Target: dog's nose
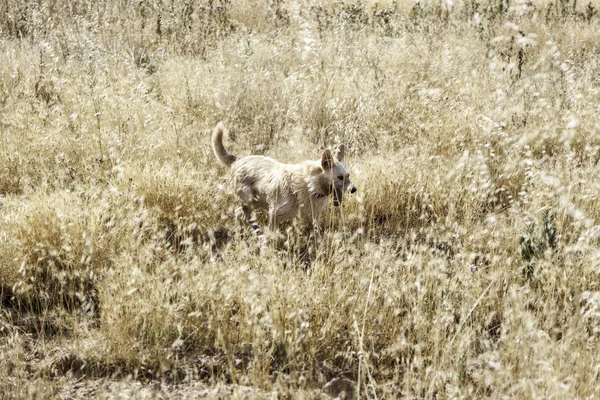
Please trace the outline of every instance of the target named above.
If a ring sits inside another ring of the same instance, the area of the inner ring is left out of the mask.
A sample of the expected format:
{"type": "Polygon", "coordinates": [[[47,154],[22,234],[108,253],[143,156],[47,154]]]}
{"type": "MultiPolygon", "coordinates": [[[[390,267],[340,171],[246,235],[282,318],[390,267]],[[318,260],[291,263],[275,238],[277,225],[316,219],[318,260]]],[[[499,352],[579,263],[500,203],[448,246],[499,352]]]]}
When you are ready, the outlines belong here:
{"type": "Polygon", "coordinates": [[[356,192],[357,190],[356,186],[352,185],[354,186],[351,186],[350,190],[350,194],[351,192],[352,194],[356,192]]]}

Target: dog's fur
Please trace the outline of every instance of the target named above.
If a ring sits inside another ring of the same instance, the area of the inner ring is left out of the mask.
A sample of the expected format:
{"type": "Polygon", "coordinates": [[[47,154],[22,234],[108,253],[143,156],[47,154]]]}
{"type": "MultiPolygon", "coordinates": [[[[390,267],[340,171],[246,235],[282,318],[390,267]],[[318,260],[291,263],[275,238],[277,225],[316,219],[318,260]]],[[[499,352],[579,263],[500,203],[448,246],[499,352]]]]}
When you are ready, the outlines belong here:
{"type": "Polygon", "coordinates": [[[283,164],[272,158],[254,155],[238,158],[228,153],[223,145],[224,126],[220,122],[214,130],[212,136],[212,146],[217,159],[223,164],[231,167],[236,194],[242,202],[242,206],[236,210],[236,217],[249,225],[257,233],[261,231],[250,215],[254,209],[267,210],[269,215],[269,228],[274,231],[278,225],[295,217],[299,214],[308,227],[316,231],[319,219],[332,195],[335,207],[341,205],[345,190],[353,194],[357,190],[349,178],[349,173],[343,165],[345,150],[344,144],[339,146],[336,157],[328,150],[323,151],[320,162],[308,160],[298,164],[283,164]]]}

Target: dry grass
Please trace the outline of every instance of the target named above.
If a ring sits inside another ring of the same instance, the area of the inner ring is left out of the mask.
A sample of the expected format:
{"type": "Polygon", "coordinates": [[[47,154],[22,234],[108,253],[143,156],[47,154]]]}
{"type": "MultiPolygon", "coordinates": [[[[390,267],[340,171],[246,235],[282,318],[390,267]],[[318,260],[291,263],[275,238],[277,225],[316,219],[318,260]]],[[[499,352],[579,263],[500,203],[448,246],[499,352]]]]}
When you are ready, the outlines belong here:
{"type": "Polygon", "coordinates": [[[369,398],[597,398],[600,394],[600,182],[600,61],[598,3],[496,1],[368,3],[277,0],[103,1],[94,2],[6,0],[0,7],[0,398],[161,397],[261,398],[275,396],[323,398],[322,385],[336,377],[355,382],[355,395],[369,398]],[[291,162],[318,157],[322,149],[344,141],[350,146],[346,161],[360,192],[326,214],[322,243],[312,248],[296,226],[267,246],[237,227],[233,217],[237,204],[209,146],[209,133],[219,119],[231,130],[226,144],[233,154],[264,154],[291,162]]]}

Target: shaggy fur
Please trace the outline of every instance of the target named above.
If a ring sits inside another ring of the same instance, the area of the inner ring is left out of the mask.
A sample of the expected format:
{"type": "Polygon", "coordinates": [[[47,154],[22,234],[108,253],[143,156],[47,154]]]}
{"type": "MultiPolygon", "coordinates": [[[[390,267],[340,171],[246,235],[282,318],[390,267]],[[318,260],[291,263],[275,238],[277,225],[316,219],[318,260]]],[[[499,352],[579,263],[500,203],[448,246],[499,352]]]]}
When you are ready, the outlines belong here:
{"type": "Polygon", "coordinates": [[[236,216],[242,221],[248,223],[255,232],[261,231],[250,215],[254,209],[268,210],[269,216],[269,229],[274,230],[280,224],[299,215],[309,228],[316,229],[320,217],[331,197],[335,206],[342,205],[344,191],[356,192],[356,188],[349,179],[349,173],[343,165],[345,150],[344,144],[339,146],[336,157],[328,150],[324,151],[320,161],[308,160],[298,164],[283,164],[272,158],[254,155],[238,158],[228,153],[222,142],[224,127],[220,122],[214,130],[212,136],[212,146],[217,159],[223,164],[231,168],[236,193],[243,205],[236,210],[236,216]]]}

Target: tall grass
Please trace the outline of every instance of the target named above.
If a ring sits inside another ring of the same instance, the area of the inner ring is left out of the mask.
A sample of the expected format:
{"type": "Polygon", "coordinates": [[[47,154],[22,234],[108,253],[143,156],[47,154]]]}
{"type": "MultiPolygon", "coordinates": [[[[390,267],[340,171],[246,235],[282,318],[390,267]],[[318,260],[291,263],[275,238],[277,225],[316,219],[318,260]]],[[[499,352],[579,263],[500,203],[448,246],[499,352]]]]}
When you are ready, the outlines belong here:
{"type": "Polygon", "coordinates": [[[340,383],[347,395],[371,398],[593,398],[598,396],[600,336],[600,185],[597,179],[600,144],[600,96],[597,3],[496,1],[484,2],[351,2],[199,0],[71,2],[6,0],[0,7],[0,345],[0,398],[156,396],[263,397],[274,395],[305,399],[341,393],[331,382],[340,383]],[[210,131],[222,119],[230,131],[225,143],[234,155],[263,154],[288,162],[319,158],[322,149],[344,142],[348,145],[347,164],[360,191],[326,213],[318,245],[309,244],[299,227],[291,226],[268,246],[236,225],[234,212],[237,205],[223,167],[217,164],[210,148],[210,131]]]}

